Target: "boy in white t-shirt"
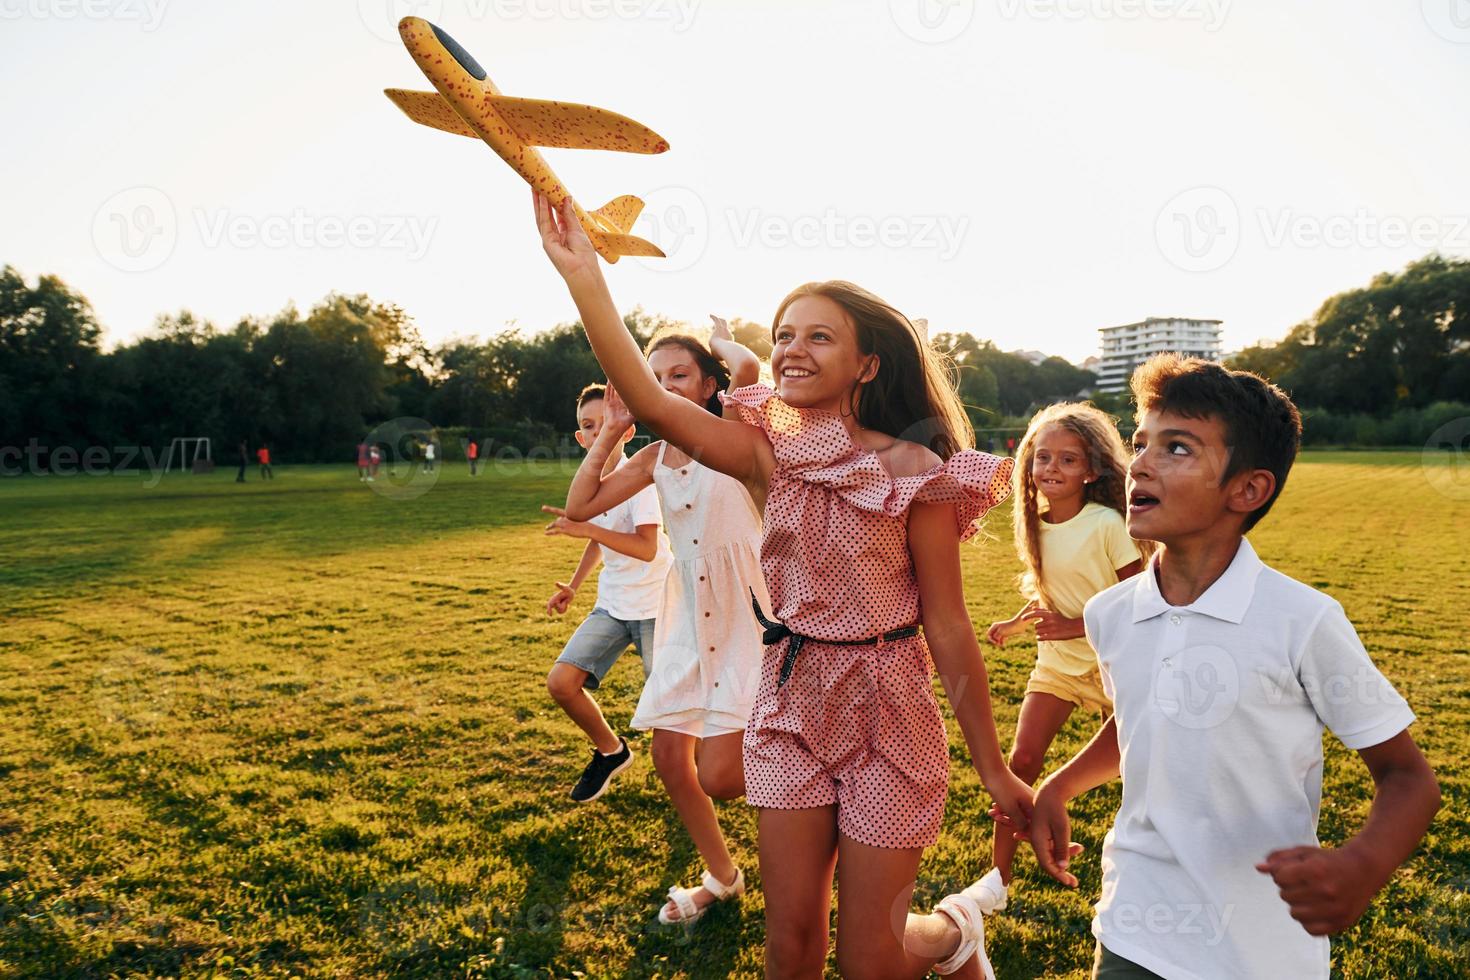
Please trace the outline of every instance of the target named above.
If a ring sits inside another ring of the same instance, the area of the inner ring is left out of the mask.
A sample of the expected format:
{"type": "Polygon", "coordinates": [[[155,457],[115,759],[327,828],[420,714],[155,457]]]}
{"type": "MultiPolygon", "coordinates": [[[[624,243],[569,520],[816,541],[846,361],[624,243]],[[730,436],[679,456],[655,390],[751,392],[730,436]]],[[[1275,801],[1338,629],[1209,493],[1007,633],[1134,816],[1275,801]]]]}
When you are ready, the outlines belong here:
{"type": "MultiPolygon", "coordinates": [[[[590,694],[631,643],[640,655],[646,680],[649,673],[655,621],[672,554],[662,527],[662,517],[656,492],[652,486],[587,522],[569,521],[561,507],[543,506],[543,511],[556,515],[545,533],[589,539],[580,563],[569,583],[560,583],[547,604],[548,614],[564,615],[586,576],[602,560],[594,609],[573,634],[550,671],[546,683],[550,694],[593,743],[592,757],[569,795],[577,802],[595,801],[609,786],[612,778],[632,764],[632,752],[626,741],[614,733],[590,694]]],[[[594,383],[579,394],[577,440],[584,449],[592,446],[602,425],[605,387],[594,383]]],[[[620,451],[610,454],[603,475],[607,475],[627,461],[620,451]]],[[[630,427],[619,445],[620,449],[635,432],[630,427]]]]}
{"type": "Polygon", "coordinates": [[[1375,894],[1414,851],[1441,803],[1437,780],[1407,730],[1414,714],[1373,664],[1337,601],[1262,564],[1244,535],[1266,513],[1283,487],[1301,437],[1299,412],[1282,391],[1252,374],[1168,353],[1140,365],[1131,380],[1138,411],[1129,475],[1128,532],[1162,546],[1144,573],[1097,594],[1084,608],[1085,627],[1116,713],[1082,752],[1044,782],[1036,796],[1029,836],[1042,867],[1070,887],[1068,800],[1122,774],[1122,804],[1102,849],[1102,891],[1091,928],[1098,941],[1093,977],[1198,980],[1221,978],[1328,978],[1330,970],[1329,936],[1356,923],[1375,894]],[[1365,826],[1336,848],[1323,848],[1316,837],[1323,764],[1321,734],[1324,726],[1365,761],[1377,790],[1365,826]]]}

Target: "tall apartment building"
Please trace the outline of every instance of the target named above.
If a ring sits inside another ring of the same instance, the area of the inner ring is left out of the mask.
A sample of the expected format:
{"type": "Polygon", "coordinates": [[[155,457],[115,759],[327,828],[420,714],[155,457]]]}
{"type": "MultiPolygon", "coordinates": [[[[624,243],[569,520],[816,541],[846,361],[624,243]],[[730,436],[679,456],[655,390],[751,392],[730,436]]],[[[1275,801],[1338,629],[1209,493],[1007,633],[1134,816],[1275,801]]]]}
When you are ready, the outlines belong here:
{"type": "Polygon", "coordinates": [[[1107,392],[1124,390],[1135,367],[1152,355],[1170,351],[1217,361],[1221,360],[1221,321],[1184,318],[1150,317],[1136,323],[1100,328],[1101,352],[1098,373],[1098,390],[1107,392]]]}

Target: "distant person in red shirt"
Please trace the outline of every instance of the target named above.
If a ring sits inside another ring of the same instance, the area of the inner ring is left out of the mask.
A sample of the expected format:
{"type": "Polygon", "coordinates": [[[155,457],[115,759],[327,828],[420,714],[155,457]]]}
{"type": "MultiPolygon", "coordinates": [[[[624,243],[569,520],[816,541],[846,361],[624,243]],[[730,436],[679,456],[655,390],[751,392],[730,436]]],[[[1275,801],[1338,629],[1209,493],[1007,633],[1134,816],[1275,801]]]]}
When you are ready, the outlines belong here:
{"type": "Polygon", "coordinates": [[[261,479],[273,479],[273,474],[271,469],[270,452],[267,446],[262,446],[257,449],[256,453],[259,466],[261,479]]]}
{"type": "Polygon", "coordinates": [[[357,454],[357,466],[359,473],[359,478],[360,482],[364,482],[368,478],[370,461],[369,458],[369,449],[367,443],[359,443],[356,448],[357,454]]]}
{"type": "Polygon", "coordinates": [[[473,477],[477,475],[477,464],[479,452],[478,447],[475,441],[469,440],[466,447],[466,452],[469,465],[470,475],[473,477]]]}
{"type": "Polygon", "coordinates": [[[1016,440],[1013,436],[1007,438],[1006,442],[1007,450],[1007,454],[1014,457],[1016,444],[1016,440]]]}

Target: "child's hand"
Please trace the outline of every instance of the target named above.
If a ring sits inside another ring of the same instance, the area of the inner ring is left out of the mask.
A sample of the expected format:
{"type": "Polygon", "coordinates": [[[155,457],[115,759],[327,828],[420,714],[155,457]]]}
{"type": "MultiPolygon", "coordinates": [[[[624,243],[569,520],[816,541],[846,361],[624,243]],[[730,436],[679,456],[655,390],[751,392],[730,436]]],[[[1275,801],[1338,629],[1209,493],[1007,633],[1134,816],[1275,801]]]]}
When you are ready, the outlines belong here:
{"type": "Polygon", "coordinates": [[[572,521],[566,517],[564,509],[544,504],[541,509],[545,512],[558,516],[546,526],[545,532],[547,536],[563,535],[568,537],[584,539],[590,537],[590,529],[591,525],[587,522],[572,521]]]}
{"type": "Polygon", "coordinates": [[[1009,637],[1023,631],[1025,627],[1021,622],[1013,619],[1008,619],[992,623],[985,636],[989,642],[998,647],[1003,647],[1009,637]]]}
{"type": "Polygon", "coordinates": [[[565,198],[560,208],[553,208],[548,197],[533,190],[533,203],[544,250],[558,272],[568,281],[584,275],[600,275],[597,254],[578,219],[570,196],[565,198]]]}
{"type": "Polygon", "coordinates": [[[996,806],[1011,825],[1023,827],[1028,825],[1031,819],[1033,804],[1033,790],[1031,786],[1007,768],[1000,779],[994,781],[995,785],[985,783],[985,788],[995,802],[996,806]]]}
{"type": "Polygon", "coordinates": [[[607,383],[604,399],[603,424],[602,432],[612,432],[619,433],[618,439],[622,440],[632,435],[632,430],[636,421],[612,383],[607,383]]]}
{"type": "Polygon", "coordinates": [[[1024,618],[1035,625],[1035,630],[1038,640],[1057,641],[1077,638],[1085,635],[1085,628],[1080,626],[1080,621],[1067,617],[1048,609],[1039,606],[1025,614],[1024,618]]]}
{"type": "Polygon", "coordinates": [[[1070,841],[1070,822],[1066,807],[1066,801],[1043,785],[1036,793],[1029,831],[1029,839],[1041,867],[1054,878],[1069,887],[1076,887],[1078,883],[1076,878],[1066,870],[1071,858],[1082,851],[1083,847],[1070,841]]]}
{"type": "Polygon", "coordinates": [[[1255,868],[1260,872],[1271,875],[1290,910],[1290,914],[1310,935],[1323,936],[1344,931],[1357,922],[1367,908],[1377,889],[1371,872],[1353,852],[1345,849],[1332,850],[1314,846],[1302,846],[1272,852],[1255,868]]]}
{"type": "Polygon", "coordinates": [[[713,325],[711,331],[711,342],[720,341],[729,341],[733,342],[733,336],[729,328],[727,321],[722,318],[715,315],[711,314],[713,325]]]}
{"type": "Polygon", "coordinates": [[[546,608],[548,614],[563,615],[567,612],[570,602],[575,598],[576,590],[566,583],[556,582],[557,590],[548,601],[546,608]]]}

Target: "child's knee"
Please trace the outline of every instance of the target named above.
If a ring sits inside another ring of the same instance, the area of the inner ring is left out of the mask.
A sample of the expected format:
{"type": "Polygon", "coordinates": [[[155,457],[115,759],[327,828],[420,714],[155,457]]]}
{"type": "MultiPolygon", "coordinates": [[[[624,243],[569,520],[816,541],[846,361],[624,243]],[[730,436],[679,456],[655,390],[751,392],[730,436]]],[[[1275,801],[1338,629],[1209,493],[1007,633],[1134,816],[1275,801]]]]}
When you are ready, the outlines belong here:
{"type": "Polygon", "coordinates": [[[766,946],[767,977],[807,977],[821,974],[826,960],[828,936],[826,930],[809,929],[794,923],[786,922],[781,924],[769,923],[767,927],[766,946]]]}
{"type": "Polygon", "coordinates": [[[745,789],[742,767],[737,764],[726,764],[717,766],[701,765],[698,769],[698,780],[701,788],[706,795],[717,800],[734,800],[744,795],[745,789]]]}
{"type": "Polygon", "coordinates": [[[655,768],[665,785],[676,784],[693,783],[697,781],[692,755],[681,740],[661,738],[655,734],[650,751],[655,768]]]}
{"type": "Polygon", "coordinates": [[[560,704],[565,704],[581,696],[588,673],[567,664],[558,663],[553,666],[546,679],[546,687],[551,697],[560,704]]]}
{"type": "Polygon", "coordinates": [[[1043,767],[1045,753],[1030,747],[1016,746],[1012,751],[1009,762],[1009,767],[1016,776],[1028,782],[1034,782],[1043,767]]]}

